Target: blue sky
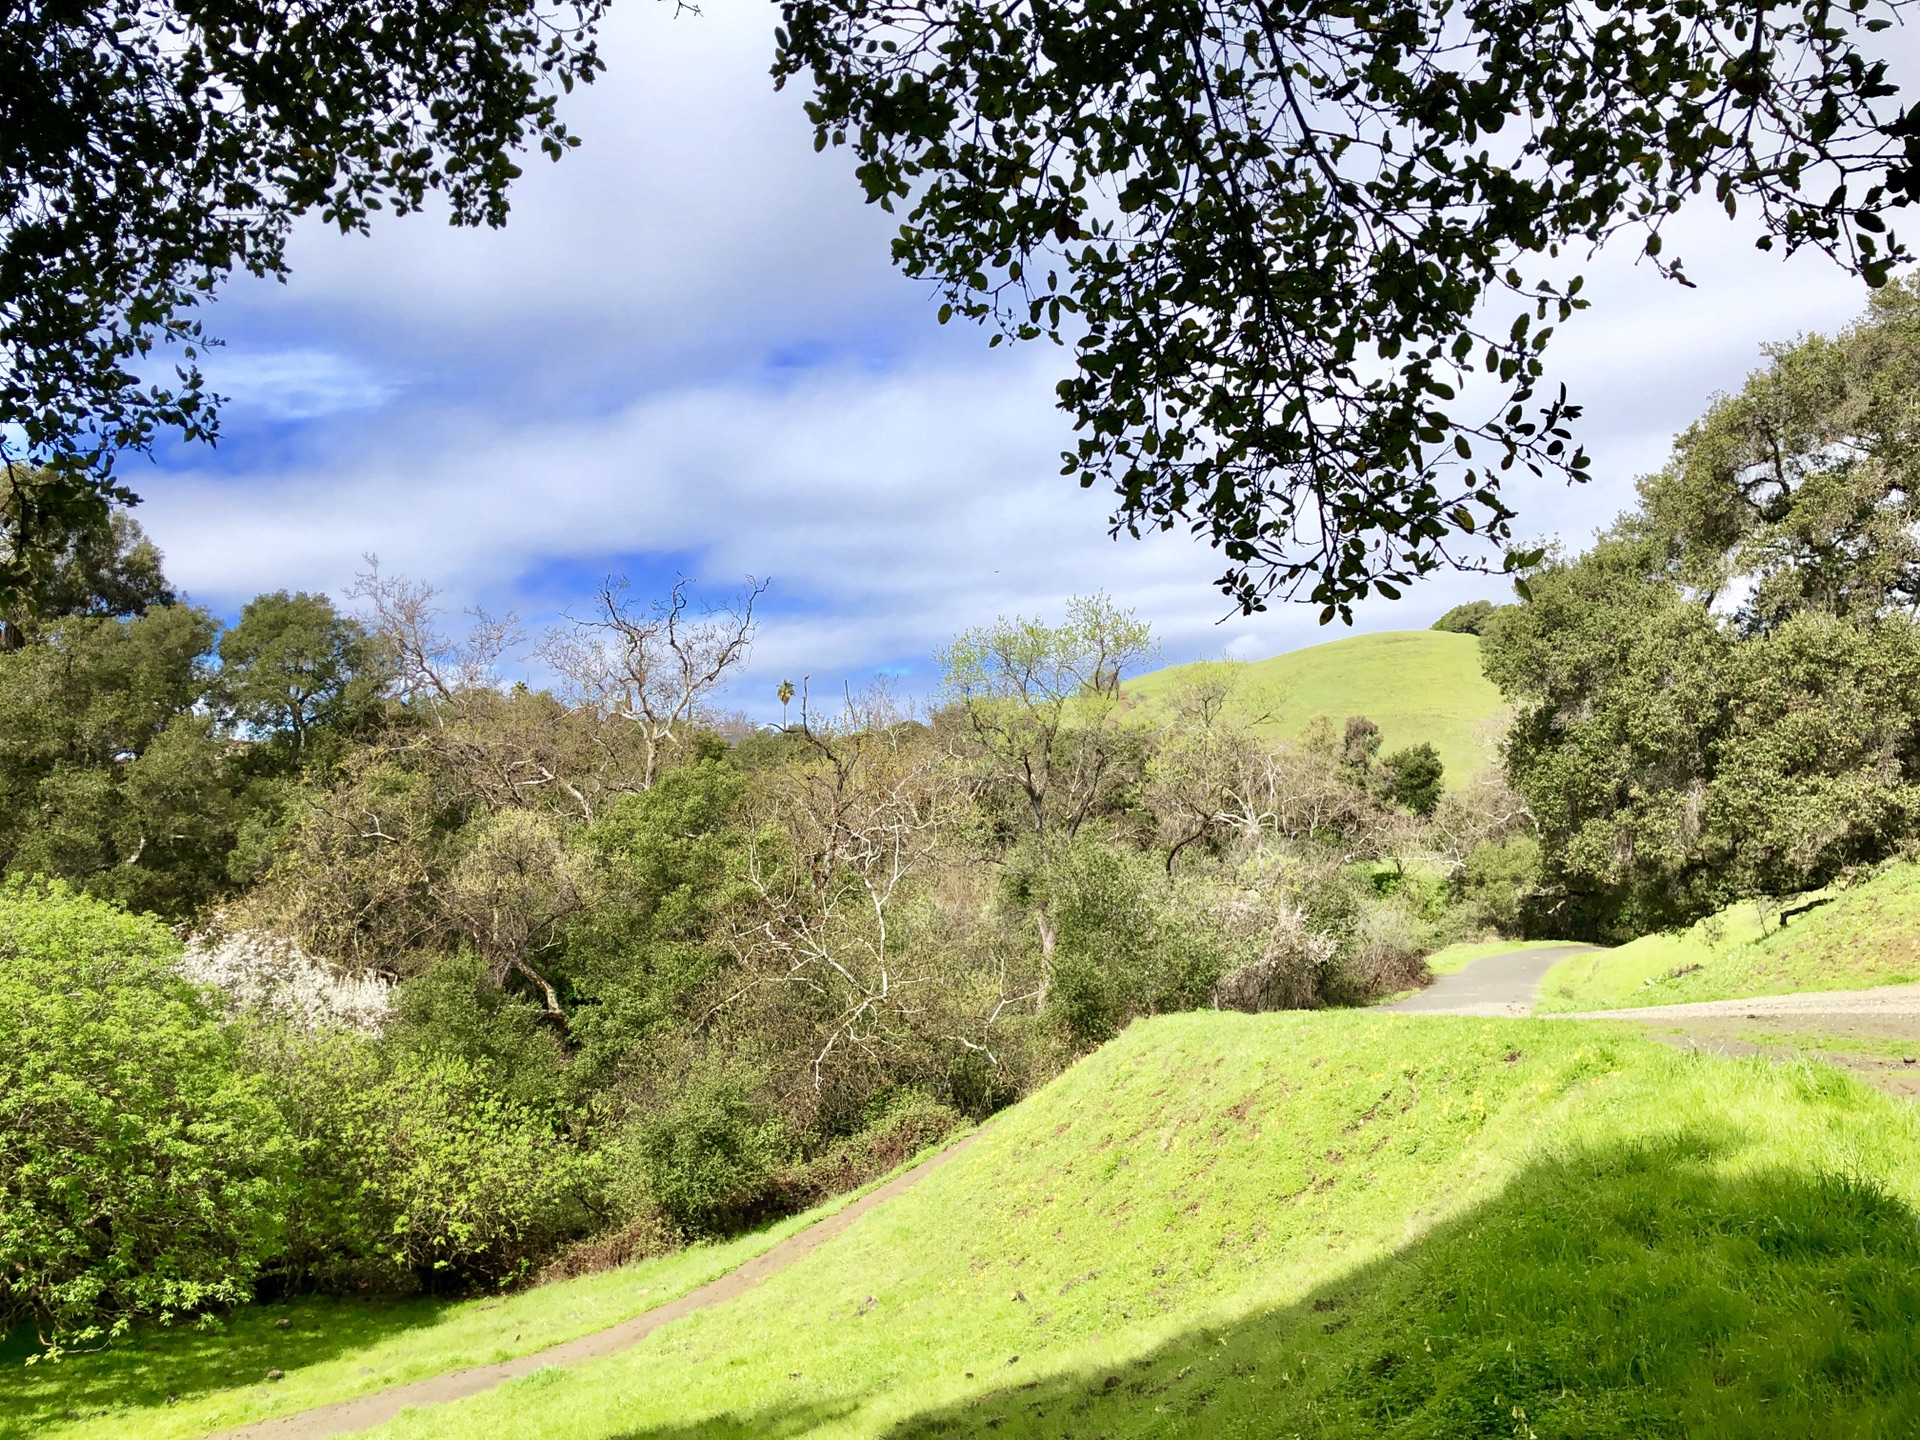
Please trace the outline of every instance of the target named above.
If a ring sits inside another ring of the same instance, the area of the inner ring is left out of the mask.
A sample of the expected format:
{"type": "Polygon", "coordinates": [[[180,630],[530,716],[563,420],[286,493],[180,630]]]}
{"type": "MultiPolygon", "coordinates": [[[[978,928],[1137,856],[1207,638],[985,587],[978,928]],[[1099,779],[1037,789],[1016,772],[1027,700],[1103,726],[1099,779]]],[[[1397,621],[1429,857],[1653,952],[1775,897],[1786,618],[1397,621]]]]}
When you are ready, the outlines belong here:
{"type": "MultiPolygon", "coordinates": [[[[1213,553],[1178,535],[1115,542],[1106,537],[1107,498],[1058,475],[1067,428],[1051,401],[1067,353],[1046,345],[988,351],[980,331],[936,324],[937,301],[888,264],[892,218],[861,203],[844,153],[815,154],[798,92],[775,94],[767,77],[776,9],[758,0],[712,0],[696,15],[660,3],[617,6],[604,43],[608,74],[567,102],[566,119],[586,144],[557,166],[530,159],[505,231],[453,231],[432,214],[387,221],[366,238],[303,229],[292,249],[292,282],[234,285],[208,318],[228,343],[209,368],[230,403],[217,449],[168,450],[154,468],[128,467],[176,584],[225,614],[262,589],[344,590],[366,554],[464,604],[514,609],[533,627],[584,606],[602,576],[625,573],[642,596],[687,573],[717,598],[750,574],[774,579],[756,655],[729,702],[769,716],[778,679],[812,674],[817,689],[887,671],[922,689],[931,653],[961,628],[1009,612],[1056,614],[1069,594],[1103,588],[1153,621],[1167,659],[1263,656],[1332,637],[1304,607],[1226,617],[1213,553]]],[[[1579,544],[1627,502],[1633,477],[1660,464],[1672,433],[1755,365],[1762,343],[1842,323],[1863,305],[1864,289],[1815,256],[1784,263],[1752,252],[1749,234],[1703,209],[1670,234],[1699,288],[1680,291],[1618,252],[1585,267],[1594,308],[1558,333],[1549,366],[1588,407],[1581,436],[1597,460],[1594,484],[1516,486],[1523,531],[1579,544]]],[[[1357,629],[1422,627],[1454,602],[1505,593],[1498,580],[1454,575],[1361,609],[1357,629]]]]}

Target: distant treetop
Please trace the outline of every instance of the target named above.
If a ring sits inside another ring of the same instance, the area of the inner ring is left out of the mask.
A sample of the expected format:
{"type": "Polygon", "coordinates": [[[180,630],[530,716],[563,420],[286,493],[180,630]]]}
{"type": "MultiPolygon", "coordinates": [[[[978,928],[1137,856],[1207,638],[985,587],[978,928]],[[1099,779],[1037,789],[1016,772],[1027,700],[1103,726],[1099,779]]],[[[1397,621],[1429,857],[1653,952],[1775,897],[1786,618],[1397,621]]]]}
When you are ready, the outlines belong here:
{"type": "Polygon", "coordinates": [[[1477,635],[1484,633],[1484,628],[1498,607],[1486,600],[1476,600],[1452,608],[1435,621],[1430,628],[1437,631],[1477,635]]]}

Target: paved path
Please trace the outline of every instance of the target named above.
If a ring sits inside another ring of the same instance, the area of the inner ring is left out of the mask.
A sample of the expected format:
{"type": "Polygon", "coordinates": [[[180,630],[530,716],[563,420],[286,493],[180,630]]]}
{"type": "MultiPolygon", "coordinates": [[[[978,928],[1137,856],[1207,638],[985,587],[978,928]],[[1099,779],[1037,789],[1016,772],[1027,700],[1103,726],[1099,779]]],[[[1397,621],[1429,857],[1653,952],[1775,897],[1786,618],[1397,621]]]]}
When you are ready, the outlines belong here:
{"type": "Polygon", "coordinates": [[[1432,986],[1406,999],[1380,1007],[1386,1010],[1413,1013],[1489,1016],[1526,1016],[1532,1013],[1535,991],[1542,977],[1559,961],[1600,947],[1578,944],[1503,952],[1473,962],[1456,972],[1440,977],[1432,986]]]}
{"type": "Polygon", "coordinates": [[[486,1391],[508,1381],[549,1367],[573,1365],[610,1356],[634,1345],[658,1329],[688,1315],[743,1294],[849,1228],[862,1215],[902,1193],[961,1154],[978,1138],[978,1130],[829,1216],[792,1235],[732,1271],[680,1297],[612,1327],[522,1357],[448,1373],[290,1415],[221,1432],[213,1440],[307,1440],[357,1433],[388,1422],[405,1409],[442,1404],[486,1391]]]}
{"type": "Polygon", "coordinates": [[[1571,1013],[1551,1018],[1588,1019],[1621,1019],[1680,1022],[1697,1019],[1730,1018],[1761,1019],[1780,1018],[1811,1019],[1826,1016],[1887,1015],[1920,1015],[1920,983],[1857,990],[1806,992],[1772,996],[1571,1013]]]}

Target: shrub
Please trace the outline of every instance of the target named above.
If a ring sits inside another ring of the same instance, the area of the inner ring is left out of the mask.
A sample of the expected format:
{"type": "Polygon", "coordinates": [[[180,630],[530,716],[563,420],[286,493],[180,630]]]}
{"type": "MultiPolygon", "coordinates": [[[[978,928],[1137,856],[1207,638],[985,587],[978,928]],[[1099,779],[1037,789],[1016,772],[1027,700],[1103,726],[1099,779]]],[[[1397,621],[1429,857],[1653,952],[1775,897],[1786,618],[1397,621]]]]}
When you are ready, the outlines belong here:
{"type": "Polygon", "coordinates": [[[465,948],[429,961],[423,973],[395,986],[392,1017],[385,1031],[390,1043],[405,1051],[463,1059],[489,1078],[492,1088],[512,1100],[534,1106],[561,1104],[569,1097],[571,1076],[567,1054],[550,1019],[540,1010],[489,982],[483,960],[465,948]]]}
{"type": "Polygon", "coordinates": [[[1383,763],[1391,775],[1389,794],[1393,800],[1417,815],[1427,816],[1432,814],[1443,792],[1444,764],[1436,748],[1430,742],[1422,742],[1387,755],[1383,763]]]}
{"type": "Polygon", "coordinates": [[[723,1071],[698,1072],[675,1100],[638,1121],[628,1132],[621,1147],[628,1174],[642,1183],[647,1194],[683,1232],[693,1235],[723,1234],[760,1215],[768,1207],[768,1180],[787,1150],[785,1127],[758,1104],[752,1090],[739,1076],[723,1071]]]}
{"type": "Polygon", "coordinates": [[[293,1152],[283,1124],[259,1080],[236,1071],[233,1043],[212,1000],[174,970],[181,947],[160,923],[52,884],[14,879],[0,886],[0,1324],[32,1319],[48,1342],[70,1346],[121,1333],[136,1316],[173,1317],[247,1301],[259,1270],[276,1248],[293,1152]]]}
{"type": "Polygon", "coordinates": [[[1219,978],[1225,957],[1217,936],[1195,924],[1177,907],[1174,887],[1151,857],[1083,836],[1064,849],[1042,882],[1056,938],[1047,1008],[1077,1050],[1105,1041],[1136,1016],[1202,1007],[1219,978]]]}
{"type": "Polygon", "coordinates": [[[289,1206],[284,1274],[288,1280],[347,1290],[445,1290],[480,1284],[505,1285],[523,1278],[560,1245],[589,1229],[599,1218],[599,1162],[542,1111],[501,1094],[482,1067],[458,1055],[403,1053],[345,1033],[305,1036],[286,1031],[261,1036],[256,1053],[276,1081],[302,1156],[300,1182],[289,1206]]]}
{"type": "Polygon", "coordinates": [[[1325,1003],[1325,991],[1340,948],[1338,938],[1314,927],[1305,910],[1291,900],[1283,886],[1234,891],[1216,901],[1210,920],[1229,940],[1236,963],[1217,982],[1212,997],[1214,1008],[1250,1012],[1316,1007],[1325,1003]]]}
{"type": "Polygon", "coordinates": [[[1527,904],[1540,882],[1542,853],[1540,843],[1533,836],[1517,836],[1500,843],[1484,843],[1469,853],[1456,884],[1462,902],[1476,923],[1516,937],[1524,932],[1527,904]]]}
{"type": "Polygon", "coordinates": [[[888,1096],[861,1131],[838,1141],[812,1159],[783,1167],[771,1177],[771,1189],[780,1210],[794,1212],[865,1185],[890,1172],[915,1155],[947,1138],[966,1122],[957,1111],[921,1093],[909,1090],[888,1096]]]}

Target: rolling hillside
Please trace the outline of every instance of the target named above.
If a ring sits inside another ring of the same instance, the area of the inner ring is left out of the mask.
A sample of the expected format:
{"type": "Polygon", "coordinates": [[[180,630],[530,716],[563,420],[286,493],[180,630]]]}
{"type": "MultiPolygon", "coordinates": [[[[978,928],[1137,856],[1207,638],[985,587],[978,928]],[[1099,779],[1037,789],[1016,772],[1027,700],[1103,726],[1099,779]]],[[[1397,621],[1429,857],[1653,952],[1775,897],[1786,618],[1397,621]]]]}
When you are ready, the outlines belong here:
{"type": "Polygon", "coordinates": [[[1780,924],[1780,912],[1742,901],[1680,933],[1653,933],[1625,945],[1564,960],[1543,978],[1535,1014],[1628,1008],[1826,990],[1853,990],[1920,981],[1920,866],[1896,863],[1860,885],[1795,897],[1787,902],[1787,924],[1780,924]]]}
{"type": "MultiPolygon", "coordinates": [[[[1423,741],[1433,742],[1444,760],[1449,781],[1457,784],[1490,762],[1506,710],[1498,691],[1481,673],[1478,637],[1420,629],[1351,636],[1247,665],[1247,690],[1257,707],[1273,716],[1267,728],[1276,733],[1297,734],[1316,716],[1325,715],[1338,725],[1351,715],[1364,715],[1381,727],[1384,752],[1423,741]]],[[[1137,701],[1153,704],[1191,667],[1174,666],[1127,681],[1123,690],[1137,701]]]]}
{"type": "MultiPolygon", "coordinates": [[[[473,1398],[403,1416],[371,1434],[387,1437],[679,1440],[796,1436],[1393,1436],[1823,1436],[1907,1433],[1920,1371],[1920,1113],[1823,1067],[1716,1062],[1567,1022],[1300,1012],[1261,1016],[1197,1013],[1144,1021],[987,1126],[970,1151],[752,1291],[663,1328],[631,1350],[571,1369],[544,1369],[473,1398]]],[[[75,1356],[43,1379],[34,1434],[55,1438],[205,1434],[188,1417],[225,1378],[176,1363],[206,1338],[175,1333],[138,1346],[139,1391],[89,1415],[54,1391],[81,1388],[96,1357],[75,1356]]],[[[469,1327],[491,1320],[502,1349],[520,1345],[524,1309],[562,1315],[570,1289],[680,1285],[653,1266],[467,1307],[469,1327]]],[[[373,1362],[341,1315],[306,1341],[314,1363],[348,1375],[373,1362]]],[[[397,1366],[405,1334],[388,1334],[380,1363],[397,1366]]],[[[309,1382],[288,1362],[286,1388],[309,1382]]]]}

